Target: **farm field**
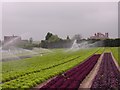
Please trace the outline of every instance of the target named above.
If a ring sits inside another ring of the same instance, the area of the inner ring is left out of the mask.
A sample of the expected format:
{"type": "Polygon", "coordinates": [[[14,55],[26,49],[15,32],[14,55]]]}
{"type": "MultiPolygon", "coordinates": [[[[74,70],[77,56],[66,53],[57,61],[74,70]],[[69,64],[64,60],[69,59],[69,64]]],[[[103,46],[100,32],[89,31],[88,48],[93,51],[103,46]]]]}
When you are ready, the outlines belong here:
{"type": "Polygon", "coordinates": [[[120,39],[118,31],[120,25],[118,25],[118,15],[120,3],[108,1],[106,2],[99,0],[99,2],[94,2],[90,1],[88,2],[83,2],[71,1],[73,2],[66,1],[64,2],[59,0],[58,2],[53,1],[37,2],[32,2],[29,0],[26,2],[19,0],[19,2],[15,2],[18,0],[13,0],[9,4],[7,1],[2,0],[1,6],[2,26],[2,32],[0,35],[0,81],[0,90],[120,90],[120,39]]]}
{"type": "MultiPolygon", "coordinates": [[[[80,70],[82,75],[79,79],[82,81],[89,73],[97,62],[97,61],[102,53],[103,53],[105,49],[106,52],[110,52],[112,49],[114,50],[117,48],[108,49],[104,48],[100,47],[101,48],[97,48],[81,49],[76,51],[72,51],[65,49],[55,49],[51,50],[51,52],[46,54],[42,56],[41,55],[32,57],[33,58],[28,58],[20,60],[3,62],[2,65],[2,73],[1,71],[2,76],[2,80],[0,85],[1,85],[3,89],[10,88],[31,88],[35,87],[40,84],[41,84],[51,78],[57,75],[59,76],[67,71],[74,69],[77,73],[77,69],[73,68],[75,66],[79,67],[79,71],[80,70]],[[87,67],[83,70],[82,68],[86,67],[85,66],[87,67]],[[88,63],[86,64],[82,64],[86,62],[88,63]],[[93,59],[94,57],[98,57],[94,59],[93,59]],[[89,58],[93,58],[92,59],[89,60],[89,58]],[[85,71],[84,74],[82,74],[83,72],[84,71],[85,71]],[[83,79],[80,79],[81,77],[83,79]],[[92,56],[93,54],[93,57],[92,56]]],[[[72,72],[72,75],[70,76],[75,77],[75,75],[73,75],[76,72],[72,72]]],[[[77,84],[80,84],[80,82],[78,83],[77,81],[77,84]]],[[[62,86],[60,87],[64,87],[66,86],[62,86]]],[[[79,72],[77,75],[80,74],[79,72]]],[[[69,84],[68,82],[67,84],[69,84]]],[[[115,53],[114,54],[115,56],[115,53]]],[[[74,85],[73,86],[74,88],[74,85]]]]}
{"type": "Polygon", "coordinates": [[[49,83],[42,87],[40,88],[48,88],[46,89],[53,88],[68,88],[75,89],[79,88],[80,84],[89,73],[97,62],[100,56],[100,54],[96,54],[94,55],[89,58],[83,63],[79,65],[78,66],[73,68],[70,70],[66,72],[62,75],[57,76],[57,77],[49,82],[49,83]]]}
{"type": "Polygon", "coordinates": [[[115,64],[112,58],[111,53],[105,53],[102,60],[99,71],[98,72],[93,82],[91,89],[94,90],[96,88],[102,88],[103,90],[107,90],[110,89],[108,90],[115,89],[120,89],[120,72],[115,65],[115,64]]]}
{"type": "Polygon", "coordinates": [[[4,50],[0,51],[0,53],[2,57],[1,56],[0,61],[8,61],[13,60],[11,61],[16,60],[20,60],[26,58],[30,58],[34,56],[40,55],[44,55],[51,52],[51,51],[47,49],[37,48],[33,48],[33,50],[30,50],[19,48],[14,47],[14,49],[13,47],[11,51],[11,49],[9,50],[4,50]]]}
{"type": "Polygon", "coordinates": [[[70,60],[78,57],[84,55],[84,53],[89,52],[87,53],[88,55],[88,56],[95,52],[95,51],[99,49],[96,48],[96,49],[92,49],[92,53],[90,49],[88,50],[82,50],[75,52],[69,53],[59,49],[54,51],[53,53],[48,53],[50,54],[41,57],[41,56],[34,57],[22,60],[23,61],[19,60],[21,61],[17,60],[19,61],[10,61],[9,63],[9,61],[2,64],[2,70],[3,68],[2,75],[3,73],[2,82],[7,81],[9,81],[10,77],[12,80],[12,78],[27,74],[42,71],[40,70],[50,68],[56,66],[60,64],[64,64],[62,63],[67,62],[70,60]],[[82,55],[79,55],[80,54],[82,55]]]}
{"type": "MultiPolygon", "coordinates": [[[[120,87],[120,72],[117,68],[114,62],[110,52],[111,52],[111,49],[110,48],[106,48],[103,55],[102,61],[100,65],[100,68],[96,75],[96,77],[95,77],[93,82],[92,83],[91,90],[97,90],[99,88],[103,90],[119,89],[120,87]]],[[[95,57],[96,56],[100,57],[98,56],[101,54],[95,54],[95,56],[94,55],[86,61],[86,62],[81,64],[78,66],[72,69],[60,76],[58,76],[54,79],[49,82],[41,87],[39,88],[45,88],[43,89],[47,88],[47,90],[51,89],[52,88],[62,88],[79,89],[80,85],[80,84],[84,79],[87,75],[88,73],[86,72],[90,72],[92,69],[89,68],[93,66],[91,65],[95,65],[94,64],[95,60],[99,59],[95,57]],[[91,59],[90,61],[93,63],[86,65],[84,64],[91,59]],[[96,58],[91,58],[94,57],[96,58]],[[92,61],[93,59],[94,61],[92,61]],[[85,67],[82,67],[83,66],[85,67]]]]}

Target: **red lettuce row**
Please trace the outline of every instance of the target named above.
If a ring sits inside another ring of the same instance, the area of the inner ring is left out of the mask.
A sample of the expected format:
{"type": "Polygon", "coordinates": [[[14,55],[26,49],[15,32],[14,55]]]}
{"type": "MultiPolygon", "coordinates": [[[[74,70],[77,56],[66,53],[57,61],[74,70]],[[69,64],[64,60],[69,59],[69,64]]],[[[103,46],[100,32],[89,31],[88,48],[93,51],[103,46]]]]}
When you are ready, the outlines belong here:
{"type": "Polygon", "coordinates": [[[57,89],[61,88],[63,89],[68,88],[74,90],[74,89],[78,89],[80,85],[80,84],[90,72],[93,68],[97,62],[100,56],[100,54],[96,54],[94,55],[89,58],[84,62],[77,66],[64,73],[61,75],[59,75],[54,79],[49,82],[40,89],[48,89],[46,90],[52,89],[59,88],[57,89]]]}
{"type": "Polygon", "coordinates": [[[114,89],[119,90],[120,88],[120,73],[115,64],[111,55],[111,53],[105,53],[102,60],[99,70],[94,80],[93,79],[93,83],[91,87],[91,90],[96,90],[100,89],[105,90],[109,90],[114,89]]]}

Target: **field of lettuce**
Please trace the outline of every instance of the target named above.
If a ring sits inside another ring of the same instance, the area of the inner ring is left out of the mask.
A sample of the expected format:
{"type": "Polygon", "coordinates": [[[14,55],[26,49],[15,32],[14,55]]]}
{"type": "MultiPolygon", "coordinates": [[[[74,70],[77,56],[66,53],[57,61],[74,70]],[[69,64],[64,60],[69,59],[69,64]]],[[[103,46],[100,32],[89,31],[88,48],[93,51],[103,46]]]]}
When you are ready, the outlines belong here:
{"type": "MultiPolygon", "coordinates": [[[[118,57],[118,52],[115,51],[117,51],[117,47],[115,48],[101,48],[101,47],[99,48],[82,49],[75,51],[73,51],[65,49],[55,49],[51,50],[51,52],[46,54],[42,56],[33,56],[35,57],[20,60],[3,62],[2,64],[2,68],[1,75],[2,73],[2,78],[0,86],[2,86],[2,89],[15,88],[15,89],[22,88],[26,88],[26,89],[35,87],[40,84],[57,75],[59,76],[66,72],[66,74],[67,76],[67,72],[73,69],[75,71],[70,73],[72,73],[70,78],[77,77],[79,76],[80,78],[79,79],[82,83],[82,81],[89,73],[95,65],[99,59],[100,55],[105,51],[107,52],[111,52],[112,51],[115,58],[119,64],[120,66],[120,63],[117,57],[118,57]],[[74,75],[75,72],[78,70],[82,72],[79,72],[74,75]],[[80,69],[75,69],[74,68],[76,66],[80,69]],[[97,58],[95,58],[91,56],[96,56],[97,54],[97,58]],[[91,58],[93,59],[90,59],[91,58]]],[[[70,83],[65,82],[65,83],[69,84],[70,83]]],[[[77,84],[80,84],[80,81],[79,83],[77,82],[77,84]]],[[[66,86],[62,86],[60,87],[64,87],[66,86]]],[[[59,82],[57,83],[61,82],[58,80],[59,82]]],[[[57,88],[58,87],[54,86],[55,87],[57,88]]],[[[71,79],[68,81],[69,82],[71,79]]],[[[73,85],[74,87],[74,82],[73,85]]],[[[77,78],[75,79],[77,80],[77,78]]],[[[62,80],[60,81],[62,82],[62,80]]]]}
{"type": "Polygon", "coordinates": [[[65,75],[60,75],[56,77],[56,78],[52,80],[47,84],[40,88],[45,88],[43,89],[48,88],[46,89],[55,88],[60,88],[58,89],[63,88],[61,89],[67,88],[78,89],[80,85],[80,84],[85,78],[89,73],[95,65],[97,62],[100,56],[100,54],[97,54],[93,55],[90,57],[84,62],[76,67],[75,67],[68,71],[63,74],[65,75]]]}

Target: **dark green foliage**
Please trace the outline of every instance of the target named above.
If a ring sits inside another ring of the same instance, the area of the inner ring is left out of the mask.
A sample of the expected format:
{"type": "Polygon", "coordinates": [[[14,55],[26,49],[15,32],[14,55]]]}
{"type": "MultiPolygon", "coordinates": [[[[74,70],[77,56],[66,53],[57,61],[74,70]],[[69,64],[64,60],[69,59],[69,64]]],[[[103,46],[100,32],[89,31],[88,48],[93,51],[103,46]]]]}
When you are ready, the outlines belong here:
{"type": "Polygon", "coordinates": [[[104,46],[107,47],[119,47],[120,45],[120,38],[116,38],[118,39],[108,39],[104,40],[104,46]]]}
{"type": "Polygon", "coordinates": [[[61,40],[60,38],[60,40],[53,42],[51,42],[44,40],[41,41],[40,47],[45,48],[70,48],[72,45],[72,40],[67,41],[69,40],[61,40]]]}
{"type": "Polygon", "coordinates": [[[69,36],[67,36],[67,40],[70,40],[69,36]]]}
{"type": "Polygon", "coordinates": [[[119,47],[120,45],[120,38],[115,38],[117,39],[107,39],[103,40],[97,39],[87,39],[86,41],[90,42],[88,43],[93,43],[98,42],[98,46],[109,47],[119,47]]]}
{"type": "Polygon", "coordinates": [[[119,47],[120,45],[120,38],[112,39],[103,39],[105,40],[101,39],[103,40],[99,39],[82,39],[82,36],[78,34],[73,37],[73,39],[70,39],[68,35],[66,38],[67,39],[62,39],[57,36],[58,35],[53,35],[52,33],[48,32],[45,38],[45,40],[42,40],[39,46],[43,48],[70,48],[72,45],[74,40],[76,40],[79,44],[85,41],[89,44],[94,44],[98,47],[119,47]]]}
{"type": "Polygon", "coordinates": [[[40,47],[45,48],[47,48],[47,41],[45,40],[41,40],[40,47]]]}
{"type": "Polygon", "coordinates": [[[45,48],[66,48],[71,47],[72,43],[72,39],[71,41],[68,35],[66,40],[65,38],[64,40],[60,38],[56,35],[52,35],[54,34],[48,32],[45,38],[45,40],[41,40],[40,47],[45,48]]]}
{"type": "Polygon", "coordinates": [[[45,40],[49,40],[49,39],[53,34],[49,32],[48,32],[45,38],[45,40]]]}
{"type": "Polygon", "coordinates": [[[60,41],[60,38],[56,35],[52,35],[48,40],[48,42],[55,42],[60,41]]]}

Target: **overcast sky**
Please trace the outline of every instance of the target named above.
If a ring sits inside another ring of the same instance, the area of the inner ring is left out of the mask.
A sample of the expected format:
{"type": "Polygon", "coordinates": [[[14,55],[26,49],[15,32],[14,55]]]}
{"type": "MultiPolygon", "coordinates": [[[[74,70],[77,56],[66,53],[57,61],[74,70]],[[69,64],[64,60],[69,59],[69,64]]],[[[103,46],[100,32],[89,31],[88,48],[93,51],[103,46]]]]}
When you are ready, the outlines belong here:
{"type": "Polygon", "coordinates": [[[57,35],[62,38],[66,38],[67,34],[68,35],[71,37],[75,34],[80,34],[85,38],[87,38],[95,34],[93,33],[99,32],[103,33],[108,32],[111,38],[112,37],[113,38],[118,37],[118,3],[116,2],[102,2],[104,3],[98,2],[65,2],[25,2],[8,2],[10,3],[5,2],[3,3],[2,12],[2,35],[17,35],[22,36],[22,39],[27,39],[31,37],[33,37],[34,40],[39,40],[44,39],[45,36],[47,32],[50,32],[57,35]]]}

